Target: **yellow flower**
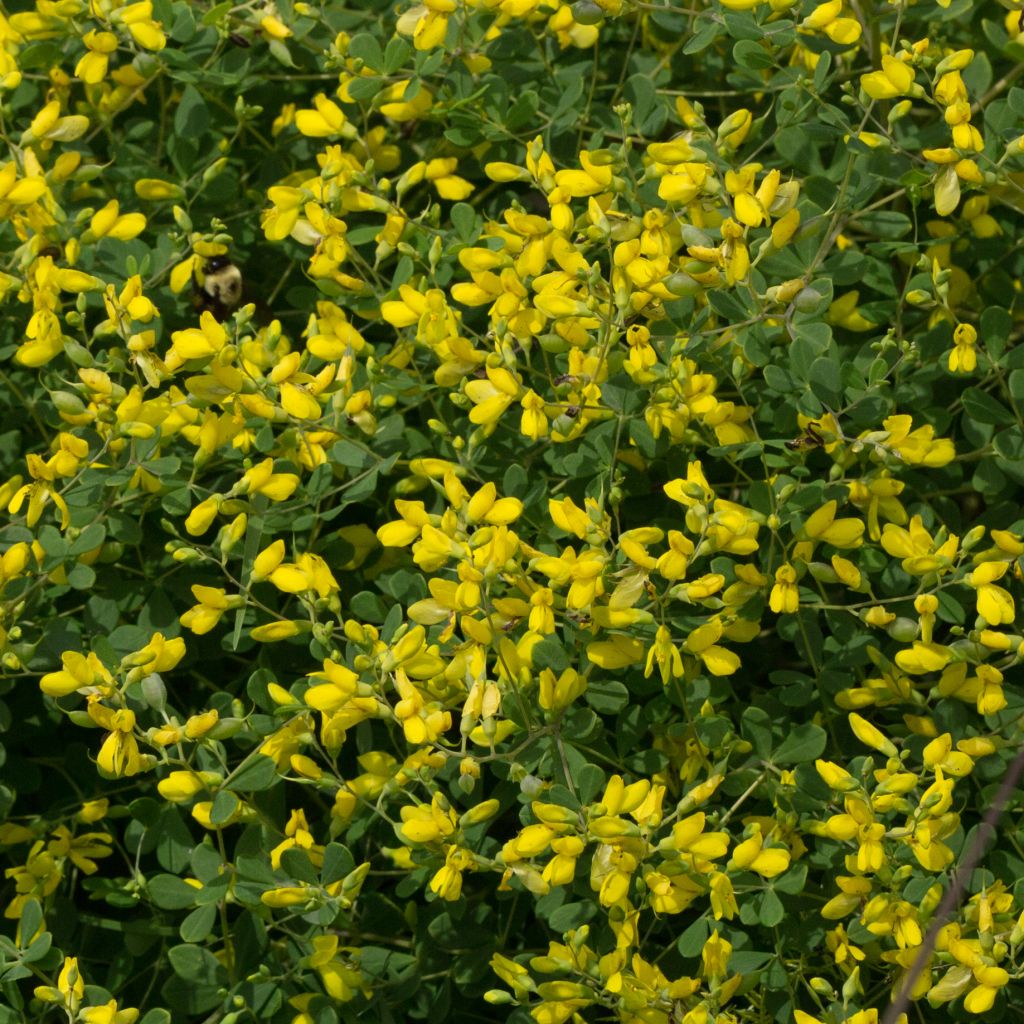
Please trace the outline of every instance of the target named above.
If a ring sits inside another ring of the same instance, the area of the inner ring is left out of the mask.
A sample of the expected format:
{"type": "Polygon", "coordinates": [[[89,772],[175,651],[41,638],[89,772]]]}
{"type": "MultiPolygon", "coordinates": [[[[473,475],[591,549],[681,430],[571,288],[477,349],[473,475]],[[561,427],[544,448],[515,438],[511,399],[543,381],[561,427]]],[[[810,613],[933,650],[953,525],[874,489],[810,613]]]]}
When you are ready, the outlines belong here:
{"type": "Polygon", "coordinates": [[[62,1002],[73,1014],[77,1014],[82,999],[85,993],[85,983],[78,967],[77,958],[65,957],[63,965],[58,977],[57,987],[47,986],[38,986],[33,993],[37,998],[47,1002],[62,1002]]]}
{"type": "Polygon", "coordinates": [[[1010,567],[1010,562],[984,562],[972,571],[968,579],[969,584],[976,590],[976,601],[978,614],[991,626],[1014,623],[1016,617],[1014,600],[1008,590],[996,585],[995,581],[1001,579],[1010,567]]]}
{"type": "Polygon", "coordinates": [[[180,770],[171,772],[167,777],[159,782],[157,786],[159,792],[166,800],[172,803],[184,803],[188,802],[201,793],[209,789],[221,781],[221,777],[215,773],[180,770]]]}
{"type": "Polygon", "coordinates": [[[471,852],[456,845],[452,844],[446,846],[446,856],[444,866],[435,873],[429,884],[429,888],[442,899],[454,902],[460,898],[462,889],[462,874],[467,868],[471,868],[475,862],[471,852]]]}
{"type": "Polygon", "coordinates": [[[848,721],[853,732],[861,742],[884,754],[888,757],[896,757],[898,752],[893,743],[879,730],[857,713],[851,712],[848,716],[848,721]]]}
{"type": "Polygon", "coordinates": [[[543,709],[556,712],[561,711],[585,692],[587,685],[587,677],[578,675],[571,667],[563,671],[557,680],[551,668],[546,668],[540,673],[538,702],[543,709]]]}
{"type": "Polygon", "coordinates": [[[452,835],[456,827],[456,814],[449,804],[439,793],[435,793],[430,805],[405,805],[399,811],[403,823],[400,827],[400,835],[403,840],[412,844],[429,844],[452,835]]]}
{"type": "Polygon", "coordinates": [[[740,659],[735,653],[716,644],[726,630],[719,617],[713,617],[689,633],[685,644],[687,651],[699,657],[710,674],[716,676],[732,675],[740,666],[740,659]]]}
{"type": "Polygon", "coordinates": [[[824,31],[833,42],[848,46],[853,44],[860,38],[862,31],[860,23],[854,18],[840,17],[844,0],[829,0],[820,4],[800,24],[799,28],[806,31],[824,31]]]}
{"type": "Polygon", "coordinates": [[[926,425],[911,431],[912,417],[908,415],[893,415],[883,421],[883,427],[888,433],[887,444],[897,452],[909,464],[937,468],[944,466],[955,458],[956,452],[952,441],[947,438],[935,438],[932,425],[926,425]]]}
{"type": "Polygon", "coordinates": [[[179,617],[181,624],[198,635],[204,635],[213,629],[227,610],[244,605],[244,598],[239,595],[229,596],[222,588],[218,588],[195,584],[190,588],[198,603],[179,617]]]}
{"type": "Polygon", "coordinates": [[[190,328],[172,333],[172,346],[166,361],[169,368],[176,369],[190,359],[206,359],[218,353],[227,342],[227,332],[208,310],[201,314],[199,328],[190,328]]]}
{"type": "Polygon", "coordinates": [[[820,540],[840,548],[855,548],[861,546],[864,524],[858,519],[834,519],[838,503],[833,500],[828,502],[810,516],[804,523],[801,534],[813,540],[820,540]]]}
{"type": "Polygon", "coordinates": [[[953,337],[954,347],[948,357],[948,367],[951,373],[970,373],[976,368],[977,358],[975,346],[977,338],[977,333],[973,325],[960,323],[955,329],[953,337]]]}
{"type": "Polygon", "coordinates": [[[139,1010],[134,1008],[119,1009],[116,1000],[112,999],[105,1004],[87,1008],[81,1010],[78,1019],[83,1024],[134,1024],[139,1015],[139,1010]]]}
{"type": "Polygon", "coordinates": [[[939,543],[940,536],[936,539],[924,528],[921,516],[915,514],[906,530],[891,523],[886,524],[881,535],[881,544],[888,554],[902,559],[901,565],[904,571],[911,575],[923,575],[934,572],[943,573],[950,569],[959,544],[959,537],[951,536],[939,543]]]}
{"type": "Polygon", "coordinates": [[[1010,984],[1010,975],[1006,970],[1000,967],[979,962],[971,967],[974,980],[977,984],[964,998],[964,1009],[973,1014],[984,1014],[993,1006],[998,990],[1010,984]]]}
{"type": "Polygon", "coordinates": [[[465,392],[474,403],[474,407],[470,412],[470,421],[476,424],[487,425],[497,422],[508,407],[521,393],[521,385],[512,373],[501,367],[487,367],[485,380],[470,380],[465,386],[465,392]]]}
{"type": "Polygon", "coordinates": [[[324,94],[320,93],[315,96],[313,101],[315,109],[301,109],[296,111],[294,117],[296,126],[303,135],[316,138],[339,138],[353,139],[357,133],[355,127],[350,124],[341,108],[324,94]]]}
{"type": "Polygon", "coordinates": [[[882,69],[861,76],[861,87],[873,100],[886,100],[909,94],[914,84],[914,70],[905,62],[889,54],[884,54],[881,59],[882,69]]]}
{"type": "Polygon", "coordinates": [[[421,84],[417,93],[411,100],[404,100],[409,84],[408,79],[394,83],[379,94],[380,110],[382,115],[396,121],[403,122],[419,118],[431,108],[433,97],[431,92],[421,84]]]}
{"type": "Polygon", "coordinates": [[[706,941],[701,954],[704,976],[708,978],[724,978],[727,972],[728,963],[732,950],[732,944],[724,939],[719,931],[715,930],[706,941]]]}
{"type": "Polygon", "coordinates": [[[166,38],[163,32],[161,23],[152,19],[153,6],[151,0],[140,0],[140,2],[128,4],[112,12],[111,20],[115,23],[124,25],[137,43],[144,48],[153,51],[160,51],[166,44],[166,38]]]}
{"type": "Polygon", "coordinates": [[[129,709],[113,710],[95,701],[88,708],[89,717],[102,727],[110,730],[102,745],[97,757],[97,765],[103,772],[114,777],[131,776],[143,770],[146,765],[140,756],[138,744],[133,734],[135,727],[135,714],[129,709]]]}
{"type": "Polygon", "coordinates": [[[686,479],[676,479],[664,485],[663,489],[666,495],[672,500],[691,507],[698,503],[707,505],[713,499],[714,494],[703,473],[702,467],[699,461],[688,463],[686,479]]]}
{"type": "Polygon", "coordinates": [[[146,228],[146,217],[141,213],[120,214],[118,200],[111,200],[91,218],[89,230],[82,241],[109,237],[123,241],[130,240],[140,234],[146,228]]]}
{"type": "Polygon", "coordinates": [[[799,609],[799,594],[797,583],[796,570],[788,563],[784,563],[775,571],[775,583],[770,593],[769,604],[772,611],[778,614],[793,614],[799,609]]]}
{"type": "Polygon", "coordinates": [[[82,40],[89,52],[80,59],[75,69],[75,76],[90,86],[103,81],[107,74],[109,57],[117,48],[118,42],[115,34],[108,32],[92,30],[84,34],[82,40]]]}
{"type": "Polygon", "coordinates": [[[268,458],[246,471],[236,489],[252,494],[256,493],[264,495],[272,501],[284,501],[292,495],[300,482],[300,478],[294,473],[274,473],[273,469],[274,459],[268,458]]]}
{"type": "Polygon", "coordinates": [[[396,25],[396,30],[399,34],[412,37],[415,49],[422,51],[431,49],[444,43],[450,15],[458,9],[455,0],[425,0],[425,2],[411,7],[400,16],[396,25]]]}
{"type": "Polygon", "coordinates": [[[790,850],[779,847],[768,847],[764,845],[764,839],[758,826],[754,826],[753,834],[734,848],[732,856],[728,864],[729,869],[733,871],[750,870],[766,878],[774,878],[788,869],[791,859],[790,850]]]}
{"type": "Polygon", "coordinates": [[[350,1001],[363,990],[364,980],[358,964],[359,949],[345,947],[339,948],[339,935],[315,935],[312,940],[314,952],[309,958],[308,962],[319,974],[326,990],[331,998],[340,1002],[350,1001]]]}
{"type": "Polygon", "coordinates": [[[156,201],[173,199],[178,200],[184,198],[184,191],[179,185],[159,179],[138,179],[135,183],[134,187],[136,195],[145,200],[156,201]]]}
{"type": "Polygon", "coordinates": [[[84,688],[97,686],[101,687],[110,686],[113,681],[111,674],[94,653],[86,655],[73,651],[68,651],[61,654],[62,670],[45,674],[40,681],[40,687],[45,694],[54,697],[64,697],[84,688]]]}
{"type": "Polygon", "coordinates": [[[276,16],[270,15],[266,15],[260,19],[259,25],[261,31],[267,39],[274,41],[280,41],[289,37],[293,34],[291,29],[282,22],[276,16]]]}

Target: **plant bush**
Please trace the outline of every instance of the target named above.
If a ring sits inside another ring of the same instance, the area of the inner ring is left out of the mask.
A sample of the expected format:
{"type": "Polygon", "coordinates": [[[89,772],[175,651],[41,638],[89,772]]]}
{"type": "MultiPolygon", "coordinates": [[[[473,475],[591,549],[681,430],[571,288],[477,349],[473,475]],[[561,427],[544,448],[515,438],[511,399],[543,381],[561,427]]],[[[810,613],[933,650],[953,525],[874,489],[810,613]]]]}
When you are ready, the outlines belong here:
{"type": "Polygon", "coordinates": [[[1023,738],[1019,597],[1024,553],[1023,108],[1021,10],[967,0],[665,0],[426,0],[425,4],[41,0],[1,6],[0,508],[1,814],[5,928],[0,936],[0,1021],[163,1022],[621,1021],[625,1024],[874,1024],[908,984],[910,1021],[1021,1020],[1024,844],[1018,786],[981,861],[982,822],[1023,738]],[[248,293],[216,308],[217,256],[242,268],[248,293]]]}

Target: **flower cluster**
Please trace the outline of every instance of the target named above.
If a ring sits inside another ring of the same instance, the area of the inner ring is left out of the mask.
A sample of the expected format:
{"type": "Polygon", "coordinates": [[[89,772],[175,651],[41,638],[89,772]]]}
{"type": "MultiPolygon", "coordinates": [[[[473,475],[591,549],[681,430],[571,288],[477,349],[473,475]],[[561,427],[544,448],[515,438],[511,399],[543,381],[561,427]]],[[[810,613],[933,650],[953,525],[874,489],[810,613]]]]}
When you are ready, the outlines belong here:
{"type": "Polygon", "coordinates": [[[431,0],[396,5],[43,0],[0,18],[1,297],[7,329],[0,344],[0,708],[2,903],[0,978],[12,1013],[96,1024],[442,1018],[638,1024],[873,1024],[901,991],[929,1021],[1019,1012],[1024,940],[1015,795],[985,862],[948,913],[940,906],[1020,742],[1024,446],[1020,223],[1024,141],[1018,13],[978,28],[935,5],[740,0],[654,5],[615,0],[431,0]],[[126,941],[114,956],[96,938],[117,930],[126,941]]]}

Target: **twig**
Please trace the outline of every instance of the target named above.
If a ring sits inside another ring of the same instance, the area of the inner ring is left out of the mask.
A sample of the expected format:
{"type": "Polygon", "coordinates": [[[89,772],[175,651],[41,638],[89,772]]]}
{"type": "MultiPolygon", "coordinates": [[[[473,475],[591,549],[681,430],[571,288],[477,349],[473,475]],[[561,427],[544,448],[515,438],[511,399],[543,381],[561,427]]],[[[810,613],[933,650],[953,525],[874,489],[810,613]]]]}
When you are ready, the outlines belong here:
{"type": "Polygon", "coordinates": [[[967,855],[954,875],[952,883],[936,911],[924,940],[896,998],[891,1002],[881,1019],[881,1024],[894,1024],[909,1004],[911,992],[930,958],[939,931],[950,912],[960,904],[968,878],[982,857],[989,839],[995,834],[995,828],[1003,814],[1010,795],[1024,771],[1024,748],[1016,756],[1007,771],[967,855]]]}

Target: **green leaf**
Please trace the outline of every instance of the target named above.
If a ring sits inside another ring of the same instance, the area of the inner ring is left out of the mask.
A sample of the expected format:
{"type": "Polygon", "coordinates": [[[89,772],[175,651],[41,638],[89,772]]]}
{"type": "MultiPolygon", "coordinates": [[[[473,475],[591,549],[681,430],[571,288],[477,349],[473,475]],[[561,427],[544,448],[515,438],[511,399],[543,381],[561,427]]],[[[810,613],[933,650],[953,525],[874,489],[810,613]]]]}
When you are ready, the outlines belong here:
{"type": "Polygon", "coordinates": [[[750,11],[733,11],[725,10],[723,14],[723,19],[727,32],[732,38],[749,40],[753,41],[761,39],[764,35],[764,30],[757,22],[750,11]]]}
{"type": "Polygon", "coordinates": [[[50,932],[43,932],[34,939],[22,955],[21,959],[23,963],[34,963],[44,958],[50,950],[52,945],[52,936],[50,932]]]}
{"type": "Polygon", "coordinates": [[[413,52],[413,48],[400,37],[396,35],[390,39],[385,49],[383,70],[385,74],[391,75],[400,69],[409,59],[413,52]]]}
{"type": "Polygon", "coordinates": [[[210,811],[210,820],[212,824],[217,825],[223,824],[229,820],[236,811],[239,805],[239,800],[233,793],[225,789],[221,789],[215,794],[210,811]]]}
{"type": "Polygon", "coordinates": [[[984,310],[980,318],[978,333],[980,342],[986,352],[994,359],[999,359],[1005,350],[1013,325],[1012,318],[1007,310],[997,306],[992,306],[984,310]]]}
{"type": "Polygon", "coordinates": [[[1009,390],[1011,397],[1017,408],[1018,412],[1024,411],[1024,370],[1018,369],[1012,371],[1009,375],[1007,381],[1009,390]]]}
{"type": "Polygon", "coordinates": [[[43,924],[43,913],[40,903],[34,898],[28,898],[22,908],[19,932],[23,939],[31,939],[43,924]]]}
{"type": "Polygon", "coordinates": [[[349,84],[349,93],[354,100],[367,100],[378,94],[384,87],[386,83],[384,78],[373,76],[354,78],[349,84]]]}
{"type": "MultiPolygon", "coordinates": [[[[1024,433],[1019,426],[1011,426],[997,434],[993,440],[993,446],[999,457],[1007,462],[1016,462],[1024,460],[1024,433]]],[[[1023,373],[1024,371],[1014,371],[1023,373]]]]}
{"type": "Polygon", "coordinates": [[[534,118],[538,109],[540,100],[538,95],[533,89],[527,89],[520,94],[505,115],[504,120],[505,126],[512,132],[520,130],[534,118]]]}
{"type": "Polygon", "coordinates": [[[710,305],[715,311],[732,323],[736,323],[746,320],[749,315],[747,310],[740,300],[732,293],[721,289],[709,291],[707,298],[710,305]]]}
{"type": "Polygon", "coordinates": [[[561,75],[560,88],[551,116],[551,126],[553,130],[567,113],[574,114],[576,105],[583,95],[585,80],[583,74],[561,75]]]}
{"type": "Polygon", "coordinates": [[[773,762],[777,764],[795,764],[814,760],[822,755],[828,738],[825,730],[812,723],[804,723],[790,729],[787,736],[774,752],[772,756],[773,762]]]}
{"type": "Polygon", "coordinates": [[[647,119],[651,116],[657,100],[657,92],[654,84],[648,76],[638,74],[630,77],[625,86],[624,94],[628,102],[632,103],[635,123],[642,128],[647,119]]]}
{"type": "Polygon", "coordinates": [[[961,396],[965,414],[971,419],[977,422],[998,425],[1005,425],[1012,421],[1012,415],[1004,405],[989,394],[975,387],[965,389],[961,396]]]}
{"type": "Polygon", "coordinates": [[[605,773],[597,766],[593,764],[587,764],[578,774],[576,778],[576,786],[581,804],[587,804],[593,801],[597,794],[603,789],[606,779],[605,773]]]}
{"type": "Polygon", "coordinates": [[[341,880],[354,869],[355,863],[351,853],[344,845],[333,841],[325,847],[320,879],[321,884],[326,886],[341,880]]]}
{"type": "Polygon", "coordinates": [[[224,2],[216,5],[203,15],[201,22],[204,26],[213,26],[217,24],[228,15],[234,5],[230,2],[224,2]]]}
{"type": "Polygon", "coordinates": [[[208,937],[213,928],[217,915],[217,907],[215,903],[197,908],[186,917],[179,928],[179,934],[182,940],[187,943],[200,943],[208,937]]]}
{"type": "Polygon", "coordinates": [[[825,87],[829,72],[831,68],[832,62],[831,54],[827,51],[820,54],[814,70],[814,88],[818,93],[822,92],[825,87]]]}
{"type": "Polygon", "coordinates": [[[766,889],[762,895],[758,915],[759,922],[767,927],[773,927],[781,923],[785,915],[785,910],[781,901],[772,889],[766,889]]]}
{"type": "MultiPolygon", "coordinates": [[[[761,968],[776,955],[768,952],[742,951],[734,951],[729,960],[729,967],[730,973],[743,974],[749,974],[761,968]]],[[[822,57],[828,57],[826,52],[822,57]]]]}
{"type": "Polygon", "coordinates": [[[823,355],[832,340],[832,331],[829,325],[821,322],[814,321],[810,322],[794,322],[792,326],[793,346],[800,345],[805,346],[812,356],[823,355]]]}
{"type": "Polygon", "coordinates": [[[894,210],[876,210],[857,215],[855,219],[858,228],[865,230],[880,238],[894,240],[909,234],[913,229],[913,223],[907,215],[894,210]]]}
{"type": "Polygon", "coordinates": [[[762,371],[765,381],[769,387],[781,394],[788,394],[796,388],[796,383],[791,375],[784,368],[774,365],[766,365],[762,371]]]}
{"type": "Polygon", "coordinates": [[[175,807],[169,806],[162,809],[156,828],[157,832],[156,855],[159,863],[167,872],[179,872],[190,863],[192,850],[195,844],[192,835],[182,819],[181,812],[175,807]]]}
{"type": "Polygon", "coordinates": [[[468,203],[459,202],[454,204],[450,212],[450,218],[460,240],[468,244],[475,240],[478,234],[477,227],[478,220],[476,211],[468,203]]]}
{"type": "Polygon", "coordinates": [[[189,84],[182,89],[180,98],[174,117],[174,131],[183,138],[197,139],[205,133],[210,121],[210,117],[206,102],[198,90],[193,85],[189,84]]]}
{"type": "Polygon", "coordinates": [[[810,366],[808,380],[813,392],[821,402],[833,408],[838,408],[842,400],[842,384],[840,364],[837,359],[829,357],[818,357],[810,366]]]}
{"type": "Polygon", "coordinates": [[[96,584],[96,572],[90,566],[79,563],[67,572],[67,577],[68,585],[77,590],[89,590],[96,584]]]}
{"type": "Polygon", "coordinates": [[[68,555],[69,545],[65,538],[52,526],[47,524],[40,529],[38,539],[41,546],[48,557],[43,567],[59,564],[68,555]]]}
{"type": "Polygon", "coordinates": [[[282,852],[280,862],[282,870],[293,879],[316,885],[319,881],[319,874],[312,864],[308,855],[302,850],[293,847],[282,852]]]}
{"type": "Polygon", "coordinates": [[[698,19],[698,28],[692,34],[684,46],[682,51],[683,55],[690,55],[698,53],[706,49],[724,33],[720,22],[708,16],[707,19],[698,19]]]}
{"type": "Polygon", "coordinates": [[[742,715],[740,730],[743,737],[750,741],[759,757],[766,760],[770,756],[772,741],[772,719],[763,709],[752,706],[745,709],[742,715]]]}
{"type": "Polygon", "coordinates": [[[575,902],[566,904],[560,907],[552,913],[548,921],[549,925],[555,932],[562,933],[577,928],[591,920],[597,912],[597,905],[592,899],[584,902],[575,902]]]}
{"type": "Polygon", "coordinates": [[[615,680],[601,679],[591,679],[585,692],[585,701],[599,714],[615,715],[629,703],[629,692],[625,685],[615,680]]]}
{"type": "Polygon", "coordinates": [[[682,956],[690,958],[699,956],[710,934],[710,927],[706,918],[701,917],[692,923],[680,936],[675,946],[682,956]]]}
{"type": "Polygon", "coordinates": [[[766,69],[775,65],[775,58],[770,50],[766,49],[764,45],[756,41],[744,39],[735,44],[732,51],[733,57],[737,65],[749,70],[758,71],[766,69]]]}
{"type": "Polygon", "coordinates": [[[534,669],[538,672],[545,668],[551,668],[557,675],[570,665],[569,657],[563,644],[558,640],[552,637],[548,637],[533,647],[531,656],[534,669]]]}
{"type": "Polygon", "coordinates": [[[153,903],[159,908],[170,910],[183,909],[194,905],[197,890],[176,875],[168,874],[159,874],[149,879],[146,888],[148,894],[153,903]]]}
{"type": "Polygon", "coordinates": [[[361,60],[370,68],[376,71],[384,70],[385,59],[378,37],[368,32],[354,34],[348,43],[347,56],[361,60]]]}
{"type": "MultiPolygon", "coordinates": [[[[296,67],[290,51],[284,41],[277,39],[271,39],[267,44],[268,52],[282,65],[291,69],[296,67]]],[[[358,79],[355,81],[362,81],[362,79],[358,79]]]]}
{"type": "Polygon", "coordinates": [[[210,951],[194,944],[172,946],[167,953],[168,960],[173,971],[183,980],[200,984],[212,985],[218,983],[224,975],[224,970],[210,951]]]}
{"type": "Polygon", "coordinates": [[[792,895],[799,894],[804,889],[808,872],[807,864],[797,864],[772,881],[772,887],[777,891],[792,895]]]}
{"type": "Polygon", "coordinates": [[[269,789],[274,785],[278,777],[275,763],[273,759],[261,754],[255,754],[252,759],[228,779],[224,787],[237,792],[251,792],[269,789]]]}
{"type": "Polygon", "coordinates": [[[83,529],[69,547],[68,553],[73,556],[85,554],[94,550],[104,542],[106,535],[106,527],[101,523],[93,523],[83,529]]]}

